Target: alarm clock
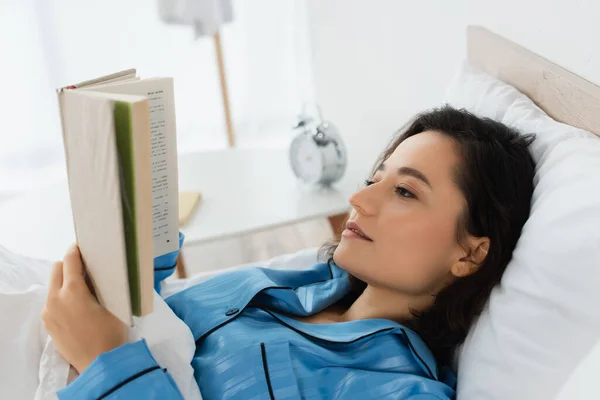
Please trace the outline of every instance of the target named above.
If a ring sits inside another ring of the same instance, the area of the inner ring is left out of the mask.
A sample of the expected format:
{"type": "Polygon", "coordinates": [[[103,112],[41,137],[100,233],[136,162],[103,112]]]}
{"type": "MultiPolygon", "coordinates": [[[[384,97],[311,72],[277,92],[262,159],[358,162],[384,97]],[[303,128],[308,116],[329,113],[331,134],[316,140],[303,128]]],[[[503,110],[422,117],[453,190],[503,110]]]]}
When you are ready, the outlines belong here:
{"type": "Polygon", "coordinates": [[[291,167],[296,177],[306,183],[311,184],[329,185],[341,179],[346,169],[347,163],[347,154],[346,149],[337,129],[331,122],[314,123],[310,118],[300,119],[296,129],[300,128],[301,132],[295,136],[291,142],[289,154],[291,167]]]}

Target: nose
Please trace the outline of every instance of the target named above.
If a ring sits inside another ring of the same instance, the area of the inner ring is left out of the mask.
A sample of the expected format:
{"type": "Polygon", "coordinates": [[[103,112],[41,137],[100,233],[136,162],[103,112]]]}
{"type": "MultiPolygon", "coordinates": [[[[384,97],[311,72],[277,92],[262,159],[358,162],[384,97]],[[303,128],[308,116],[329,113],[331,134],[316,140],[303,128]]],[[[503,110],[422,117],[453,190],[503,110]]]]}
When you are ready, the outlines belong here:
{"type": "Polygon", "coordinates": [[[356,211],[360,214],[366,216],[370,216],[376,214],[376,201],[375,184],[364,187],[359,190],[349,197],[349,202],[356,211]]]}

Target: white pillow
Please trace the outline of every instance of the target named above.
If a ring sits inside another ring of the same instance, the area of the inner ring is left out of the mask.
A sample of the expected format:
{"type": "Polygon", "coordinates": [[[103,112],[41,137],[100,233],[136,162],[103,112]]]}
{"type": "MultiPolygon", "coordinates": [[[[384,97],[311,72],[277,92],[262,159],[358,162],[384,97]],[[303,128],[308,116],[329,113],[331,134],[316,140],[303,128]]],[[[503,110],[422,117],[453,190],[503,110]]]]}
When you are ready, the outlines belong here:
{"type": "Polygon", "coordinates": [[[518,129],[523,133],[537,133],[537,138],[532,145],[531,151],[537,164],[531,214],[500,284],[493,291],[486,309],[471,330],[458,356],[458,400],[487,399],[554,399],[569,375],[595,344],[600,334],[600,138],[582,130],[554,121],[525,96],[512,87],[465,64],[450,85],[445,100],[454,107],[463,107],[481,116],[490,117],[518,129]]]}
{"type": "Polygon", "coordinates": [[[598,385],[597,380],[600,373],[600,340],[584,360],[580,363],[568,379],[560,392],[556,400],[588,400],[598,397],[598,385]]]}

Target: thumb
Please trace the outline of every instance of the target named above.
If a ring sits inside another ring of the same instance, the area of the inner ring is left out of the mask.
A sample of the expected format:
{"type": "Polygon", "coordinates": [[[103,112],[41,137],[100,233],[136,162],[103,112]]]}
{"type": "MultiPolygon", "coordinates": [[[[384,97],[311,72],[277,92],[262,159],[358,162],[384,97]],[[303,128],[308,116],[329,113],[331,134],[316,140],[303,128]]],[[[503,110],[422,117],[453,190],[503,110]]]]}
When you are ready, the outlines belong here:
{"type": "Polygon", "coordinates": [[[77,244],[73,244],[67,251],[64,257],[63,263],[64,281],[66,283],[75,281],[84,280],[83,269],[83,263],[81,259],[81,255],[77,244]]]}

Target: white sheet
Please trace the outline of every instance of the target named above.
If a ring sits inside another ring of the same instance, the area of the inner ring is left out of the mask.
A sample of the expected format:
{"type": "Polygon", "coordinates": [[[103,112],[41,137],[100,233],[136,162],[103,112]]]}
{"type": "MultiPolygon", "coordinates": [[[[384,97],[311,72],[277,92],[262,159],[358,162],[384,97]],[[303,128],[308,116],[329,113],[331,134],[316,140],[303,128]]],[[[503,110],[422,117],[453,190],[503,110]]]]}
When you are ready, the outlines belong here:
{"type": "MultiPolygon", "coordinates": [[[[38,373],[40,360],[47,335],[44,330],[39,317],[45,303],[46,289],[39,285],[33,285],[27,290],[19,292],[0,292],[0,399],[33,399],[38,385],[38,373]]],[[[4,282],[0,276],[0,282],[4,282]]]]}
{"type": "MultiPolygon", "coordinates": [[[[23,399],[57,399],[56,392],[66,386],[71,366],[59,355],[43,326],[39,317],[44,306],[47,293],[46,284],[51,263],[26,258],[15,255],[0,246],[0,339],[0,399],[18,400],[23,399]]],[[[154,357],[161,366],[168,369],[185,399],[197,400],[202,399],[190,365],[195,349],[195,344],[190,330],[169,308],[159,295],[155,294],[154,302],[155,312],[142,318],[134,318],[134,326],[128,331],[129,341],[136,341],[145,338],[154,357]]]]}
{"type": "Polygon", "coordinates": [[[39,316],[45,303],[46,291],[43,285],[48,279],[50,263],[31,259],[13,254],[0,246],[0,389],[0,399],[33,399],[38,383],[38,373],[40,360],[44,347],[47,334],[44,330],[39,316]]]}

